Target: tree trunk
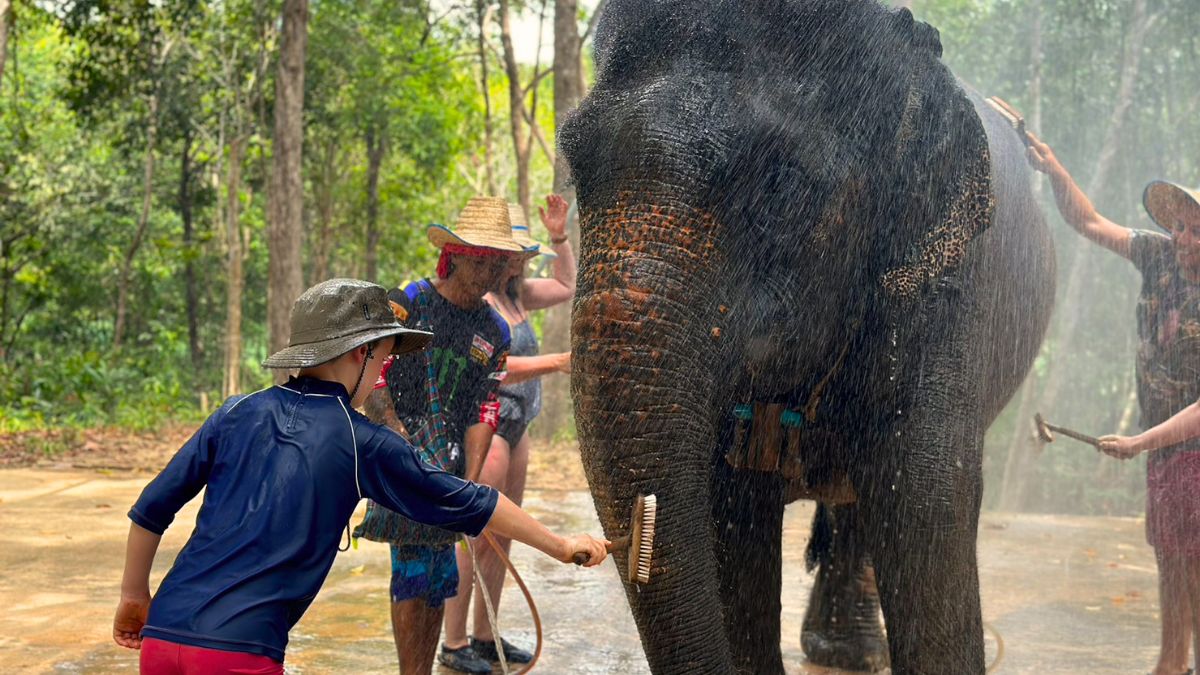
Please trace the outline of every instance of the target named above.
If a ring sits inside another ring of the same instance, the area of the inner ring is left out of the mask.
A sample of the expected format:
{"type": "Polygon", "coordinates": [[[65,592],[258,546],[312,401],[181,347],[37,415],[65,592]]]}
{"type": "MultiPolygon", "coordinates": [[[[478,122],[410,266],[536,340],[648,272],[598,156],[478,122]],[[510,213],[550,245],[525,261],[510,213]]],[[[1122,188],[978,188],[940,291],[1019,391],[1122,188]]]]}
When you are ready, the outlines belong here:
{"type": "MultiPolygon", "coordinates": [[[[269,351],[273,353],[287,345],[290,328],[289,317],[292,304],[303,290],[301,262],[303,187],[301,169],[303,137],[303,105],[308,8],[308,0],[283,0],[282,25],[275,94],[275,124],[273,140],[273,162],[270,180],[268,234],[268,309],[269,351]]],[[[287,371],[276,371],[275,382],[286,381],[287,371]]]]}
{"type": "MultiPolygon", "coordinates": [[[[1033,15],[1031,28],[1029,97],[1030,101],[1029,114],[1027,121],[1027,127],[1039,135],[1042,130],[1042,92],[1044,73],[1045,52],[1043,38],[1044,11],[1041,2],[1035,2],[1032,7],[1033,15]]],[[[1034,196],[1040,200],[1045,183],[1037,172],[1031,172],[1034,196]]]]}
{"type": "Polygon", "coordinates": [[[334,195],[337,179],[336,161],[338,142],[334,139],[328,139],[324,142],[321,152],[322,159],[318,174],[318,179],[314,181],[314,197],[317,215],[316,231],[312,235],[312,275],[315,280],[322,280],[330,278],[333,227],[335,204],[334,195]]]}
{"type": "Polygon", "coordinates": [[[226,183],[225,236],[227,249],[226,266],[227,287],[225,332],[224,341],[223,396],[227,398],[240,392],[240,372],[242,356],[242,298],[244,287],[244,262],[245,256],[240,223],[240,191],[242,155],[245,138],[236,134],[230,141],[226,183]]]}
{"type": "MultiPolygon", "coordinates": [[[[1122,58],[1121,76],[1093,173],[1085,189],[1086,195],[1095,196],[1107,187],[1120,146],[1123,130],[1133,99],[1146,37],[1158,17],[1147,13],[1147,0],[1134,0],[1130,22],[1122,58]]],[[[1080,236],[1076,242],[1067,280],[1059,303],[1056,358],[1051,361],[1037,409],[1052,419],[1056,402],[1066,378],[1070,361],[1063,356],[1072,343],[1082,315],[1083,306],[1082,297],[1085,273],[1091,253],[1089,242],[1080,236]]],[[[1027,456],[1019,459],[1018,471],[1010,480],[1008,505],[1013,510],[1020,510],[1023,506],[1030,462],[1027,456]]]]}
{"type": "Polygon", "coordinates": [[[379,196],[379,177],[381,164],[386,153],[386,122],[372,122],[367,128],[365,134],[365,142],[368,161],[367,174],[367,202],[365,263],[366,267],[366,280],[373,282],[377,281],[377,250],[380,237],[378,226],[379,196]]]}
{"type": "Polygon", "coordinates": [[[3,89],[3,76],[7,50],[7,43],[9,19],[11,12],[11,5],[10,0],[0,0],[0,89],[3,89]]]}
{"type": "Polygon", "coordinates": [[[484,103],[484,162],[485,182],[489,196],[494,196],[498,193],[494,172],[494,126],[490,95],[490,89],[487,44],[487,26],[491,15],[490,5],[482,0],[476,0],[476,10],[478,22],[478,34],[477,49],[480,66],[480,77],[481,91],[484,103]]]}
{"type": "MultiPolygon", "coordinates": [[[[555,127],[560,130],[569,115],[577,108],[584,94],[582,61],[582,39],[579,32],[577,0],[555,0],[554,32],[555,54],[553,69],[555,127]]],[[[539,437],[549,439],[568,424],[572,404],[569,378],[544,378],[543,408],[539,424],[533,428],[539,437]]],[[[548,309],[543,326],[543,351],[547,353],[564,352],[570,349],[571,302],[548,309]]],[[[575,206],[575,190],[570,186],[570,173],[563,153],[559,152],[554,168],[553,191],[575,206]]],[[[572,245],[578,252],[579,240],[577,222],[569,221],[567,231],[572,245]]]]}
{"type": "Polygon", "coordinates": [[[185,296],[188,331],[188,342],[190,359],[196,375],[200,374],[202,367],[202,356],[198,331],[198,297],[193,249],[195,244],[191,186],[192,178],[192,165],[191,161],[192,137],[190,124],[184,126],[180,160],[180,178],[178,196],[180,216],[183,228],[183,236],[185,296]]]}
{"type": "Polygon", "coordinates": [[[146,154],[144,160],[142,205],[137,227],[134,236],[126,250],[118,276],[116,316],[114,325],[113,342],[114,349],[121,349],[127,317],[128,298],[133,262],[145,236],[151,211],[155,165],[155,157],[158,127],[158,116],[159,100],[157,91],[150,96],[149,105],[146,154]]]}
{"type": "MultiPolygon", "coordinates": [[[[554,90],[554,116],[556,129],[560,129],[568,116],[579,104],[582,98],[582,73],[581,50],[582,46],[577,19],[578,13],[577,0],[555,0],[554,36],[555,59],[553,64],[554,90]]],[[[559,153],[554,167],[553,192],[564,196],[570,176],[563,153],[559,153]]]]}
{"type": "Polygon", "coordinates": [[[508,83],[510,110],[510,126],[517,168],[518,202],[528,219],[530,214],[531,202],[529,179],[530,150],[527,141],[524,126],[525,106],[519,68],[516,59],[512,38],[510,5],[509,0],[500,0],[500,15],[501,37],[505,67],[508,83]]]}

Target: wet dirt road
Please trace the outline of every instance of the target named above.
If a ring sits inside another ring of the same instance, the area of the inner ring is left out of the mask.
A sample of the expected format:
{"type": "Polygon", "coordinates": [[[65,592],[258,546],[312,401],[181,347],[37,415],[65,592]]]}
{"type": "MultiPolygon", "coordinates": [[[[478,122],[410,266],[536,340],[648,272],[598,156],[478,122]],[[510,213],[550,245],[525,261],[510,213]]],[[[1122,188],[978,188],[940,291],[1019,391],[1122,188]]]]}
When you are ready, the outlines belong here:
{"type": "MultiPolygon", "coordinates": [[[[1148,671],[1156,655],[1157,602],[1153,558],[1143,540],[1140,520],[1017,515],[985,514],[979,543],[984,618],[1006,642],[999,673],[1132,673],[1148,671]]],[[[111,613],[116,604],[127,522],[124,514],[149,477],[35,469],[0,470],[0,636],[0,673],[122,673],[134,670],[137,656],[114,645],[110,638],[111,613]]],[[[647,668],[612,564],[590,572],[559,564],[518,546],[513,560],[532,588],[546,627],[546,646],[538,671],[545,673],[646,673],[647,668]]],[[[385,546],[363,542],[359,549],[340,555],[320,596],[292,634],[287,666],[290,673],[395,673],[397,667],[387,610],[388,558],[385,546]]],[[[803,569],[803,553],[812,505],[803,503],[790,507],[785,521],[783,649],[790,673],[834,673],[804,664],[798,636],[811,577],[803,569]]],[[[527,499],[529,510],[557,530],[599,532],[589,497],[585,492],[534,490],[527,499]]],[[[532,647],[532,628],[518,590],[509,583],[501,619],[506,636],[532,647]]],[[[165,536],[151,581],[156,584],[188,535],[198,502],[189,505],[165,536]]],[[[996,655],[996,641],[988,635],[988,662],[996,655]]]]}

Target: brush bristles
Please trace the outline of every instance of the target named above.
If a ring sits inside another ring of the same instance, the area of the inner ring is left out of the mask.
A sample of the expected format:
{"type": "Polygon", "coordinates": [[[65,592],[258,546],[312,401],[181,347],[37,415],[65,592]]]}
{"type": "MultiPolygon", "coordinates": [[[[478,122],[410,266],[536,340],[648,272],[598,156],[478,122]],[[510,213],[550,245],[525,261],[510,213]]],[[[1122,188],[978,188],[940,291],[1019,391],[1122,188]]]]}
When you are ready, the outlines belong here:
{"type": "Polygon", "coordinates": [[[653,547],[657,507],[655,495],[639,496],[635,503],[635,522],[637,526],[637,536],[632,543],[635,545],[634,556],[631,567],[634,582],[641,584],[649,584],[653,547]]]}
{"type": "Polygon", "coordinates": [[[984,101],[1002,116],[1015,129],[1019,131],[1023,130],[1024,124],[1024,119],[1017,111],[1004,101],[996,97],[989,97],[984,101]]]}

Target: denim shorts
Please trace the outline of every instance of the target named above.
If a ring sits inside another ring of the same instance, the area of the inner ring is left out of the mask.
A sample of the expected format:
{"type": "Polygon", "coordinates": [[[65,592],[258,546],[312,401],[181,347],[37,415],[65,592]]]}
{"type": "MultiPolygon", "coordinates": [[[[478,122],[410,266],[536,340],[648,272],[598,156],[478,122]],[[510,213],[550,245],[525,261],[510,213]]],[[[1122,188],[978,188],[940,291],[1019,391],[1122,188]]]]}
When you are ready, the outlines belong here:
{"type": "Polygon", "coordinates": [[[440,608],[447,598],[453,597],[458,593],[459,577],[453,545],[437,547],[390,545],[392,568],[390,591],[392,603],[415,599],[423,599],[430,608],[440,608]]]}
{"type": "Polygon", "coordinates": [[[524,435],[529,424],[522,419],[508,418],[501,416],[495,433],[505,440],[509,444],[510,449],[515,447],[524,435]]]}

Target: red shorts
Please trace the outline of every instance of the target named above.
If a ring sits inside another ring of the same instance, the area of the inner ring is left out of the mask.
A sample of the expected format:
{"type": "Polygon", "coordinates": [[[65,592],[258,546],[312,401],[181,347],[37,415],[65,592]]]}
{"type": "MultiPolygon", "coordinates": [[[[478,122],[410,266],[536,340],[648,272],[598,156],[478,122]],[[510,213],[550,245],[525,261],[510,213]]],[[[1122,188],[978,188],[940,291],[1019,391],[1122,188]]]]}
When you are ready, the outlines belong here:
{"type": "Polygon", "coordinates": [[[140,674],[148,675],[283,675],[283,664],[261,655],[203,648],[179,644],[146,637],[142,642],[140,653],[140,674]]]}
{"type": "Polygon", "coordinates": [[[1161,555],[1179,555],[1200,556],[1200,452],[1190,451],[1177,454],[1161,462],[1150,462],[1148,466],[1147,483],[1147,505],[1146,526],[1148,543],[1161,555]]]}

